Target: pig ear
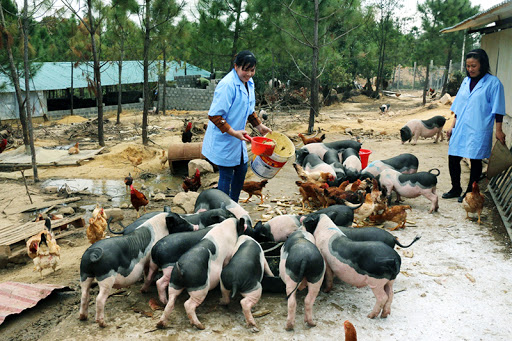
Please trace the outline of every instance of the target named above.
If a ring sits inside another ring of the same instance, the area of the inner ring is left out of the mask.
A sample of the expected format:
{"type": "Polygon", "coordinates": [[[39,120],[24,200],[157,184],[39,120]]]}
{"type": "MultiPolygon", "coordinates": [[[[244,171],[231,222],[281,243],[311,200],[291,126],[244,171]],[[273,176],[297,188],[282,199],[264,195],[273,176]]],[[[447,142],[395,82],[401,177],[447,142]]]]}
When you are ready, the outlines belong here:
{"type": "Polygon", "coordinates": [[[245,219],[244,218],[240,218],[237,222],[237,235],[242,235],[245,230],[246,230],[247,226],[245,223],[245,219]]]}

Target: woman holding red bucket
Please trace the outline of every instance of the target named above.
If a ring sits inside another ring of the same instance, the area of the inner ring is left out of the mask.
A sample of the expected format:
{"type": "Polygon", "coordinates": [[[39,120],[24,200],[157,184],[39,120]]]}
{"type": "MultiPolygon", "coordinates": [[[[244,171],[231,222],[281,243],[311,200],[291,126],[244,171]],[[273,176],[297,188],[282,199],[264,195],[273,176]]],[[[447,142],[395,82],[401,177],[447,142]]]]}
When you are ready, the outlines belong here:
{"type": "Polygon", "coordinates": [[[234,69],[219,82],[215,90],[213,100],[208,114],[209,120],[202,147],[202,153],[209,161],[218,166],[219,174],[218,189],[229,195],[231,199],[237,202],[244,182],[248,164],[248,157],[246,144],[249,140],[244,136],[247,120],[264,136],[272,130],[262,124],[254,111],[255,105],[255,97],[253,77],[255,73],[256,59],[252,52],[246,50],[238,53],[235,58],[234,69]]]}

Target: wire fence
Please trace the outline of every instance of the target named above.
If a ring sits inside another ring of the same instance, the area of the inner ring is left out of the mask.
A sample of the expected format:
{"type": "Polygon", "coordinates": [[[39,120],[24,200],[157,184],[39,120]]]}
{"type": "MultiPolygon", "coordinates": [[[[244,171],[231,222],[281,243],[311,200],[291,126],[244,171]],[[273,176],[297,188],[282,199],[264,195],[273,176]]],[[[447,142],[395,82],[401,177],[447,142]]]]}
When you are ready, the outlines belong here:
{"type": "MultiPolygon", "coordinates": [[[[389,87],[390,89],[399,90],[420,90],[424,88],[427,68],[424,66],[418,66],[416,62],[413,66],[403,66],[399,65],[394,69],[389,87]]],[[[431,62],[429,74],[429,79],[428,88],[439,89],[439,90],[443,87],[444,75],[446,69],[445,65],[441,66],[435,65],[431,62]]],[[[450,63],[448,78],[456,71],[460,71],[460,63],[450,63]]]]}

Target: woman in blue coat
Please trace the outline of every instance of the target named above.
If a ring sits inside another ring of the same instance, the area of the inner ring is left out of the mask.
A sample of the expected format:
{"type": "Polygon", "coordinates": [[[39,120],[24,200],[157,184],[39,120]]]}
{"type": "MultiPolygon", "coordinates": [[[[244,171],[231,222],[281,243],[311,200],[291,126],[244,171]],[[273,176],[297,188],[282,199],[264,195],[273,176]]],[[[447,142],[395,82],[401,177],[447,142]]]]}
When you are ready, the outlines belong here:
{"type": "Polygon", "coordinates": [[[229,195],[232,200],[238,202],[247,170],[248,159],[246,143],[248,141],[243,135],[247,133],[245,127],[248,120],[263,136],[272,131],[262,124],[254,111],[255,105],[255,97],[253,77],[255,73],[256,59],[253,53],[247,50],[240,52],[236,55],[234,69],[223,78],[217,85],[208,115],[209,120],[202,147],[202,153],[209,161],[218,166],[219,174],[218,189],[229,195]]]}
{"type": "Polygon", "coordinates": [[[449,141],[449,169],[452,186],[449,192],[442,194],[444,199],[458,197],[461,203],[466,192],[471,192],[473,182],[480,180],[482,173],[482,159],[490,157],[494,122],[496,122],[496,138],[501,143],[505,144],[505,135],[502,130],[502,123],[505,112],[505,103],[504,88],[499,79],[490,73],[489,59],[487,53],[482,49],[476,49],[469,52],[466,56],[466,70],[467,76],[462,83],[451,108],[455,115],[451,128],[448,129],[447,134],[449,141]],[[460,162],[464,156],[470,160],[470,176],[469,183],[464,193],[460,184],[461,169],[460,162]]]}

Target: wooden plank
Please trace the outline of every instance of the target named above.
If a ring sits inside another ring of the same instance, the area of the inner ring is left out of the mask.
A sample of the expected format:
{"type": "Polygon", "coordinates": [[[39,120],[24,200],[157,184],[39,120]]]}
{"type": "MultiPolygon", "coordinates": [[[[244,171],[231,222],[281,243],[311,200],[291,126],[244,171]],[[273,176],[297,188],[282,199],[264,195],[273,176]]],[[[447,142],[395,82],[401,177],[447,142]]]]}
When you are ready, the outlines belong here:
{"type": "Polygon", "coordinates": [[[26,212],[29,211],[34,211],[39,209],[48,207],[53,205],[57,205],[67,203],[73,202],[81,200],[81,198],[79,197],[72,197],[70,198],[50,201],[46,201],[38,203],[4,210],[4,213],[8,215],[26,212]]]}
{"type": "Polygon", "coordinates": [[[10,246],[6,245],[0,245],[0,255],[2,255],[2,254],[8,257],[11,256],[11,251],[10,246]]]}

